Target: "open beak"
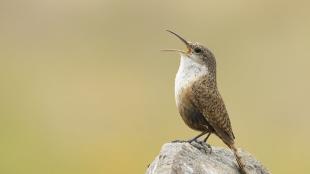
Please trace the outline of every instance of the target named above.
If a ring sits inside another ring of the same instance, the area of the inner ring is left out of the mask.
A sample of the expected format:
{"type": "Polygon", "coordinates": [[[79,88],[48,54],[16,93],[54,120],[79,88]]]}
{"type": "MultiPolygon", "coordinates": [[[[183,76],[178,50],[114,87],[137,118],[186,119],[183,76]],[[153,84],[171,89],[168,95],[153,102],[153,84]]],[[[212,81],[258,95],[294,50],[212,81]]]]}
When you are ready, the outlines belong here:
{"type": "Polygon", "coordinates": [[[176,33],[170,30],[165,30],[168,32],[174,35],[180,39],[186,46],[188,50],[186,51],[175,49],[165,49],[161,51],[170,51],[179,52],[184,54],[188,54],[191,50],[189,42],[187,41],[182,37],[176,33]]]}

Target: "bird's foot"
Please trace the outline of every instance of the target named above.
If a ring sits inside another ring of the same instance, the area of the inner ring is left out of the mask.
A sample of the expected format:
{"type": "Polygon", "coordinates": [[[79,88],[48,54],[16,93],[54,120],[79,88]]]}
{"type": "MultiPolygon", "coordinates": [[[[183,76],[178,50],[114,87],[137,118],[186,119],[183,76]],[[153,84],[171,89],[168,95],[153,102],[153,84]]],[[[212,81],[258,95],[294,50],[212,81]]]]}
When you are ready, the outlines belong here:
{"type": "Polygon", "coordinates": [[[212,149],[211,145],[203,141],[196,140],[188,143],[192,144],[191,145],[199,150],[204,152],[207,153],[211,154],[212,153],[212,149]]]}
{"type": "Polygon", "coordinates": [[[201,141],[197,139],[192,139],[188,140],[175,140],[170,142],[173,143],[188,143],[190,144],[197,149],[206,153],[210,153],[210,154],[212,153],[212,149],[211,145],[203,141],[201,141]]]}
{"type": "Polygon", "coordinates": [[[184,143],[189,141],[186,140],[175,140],[171,141],[171,143],[184,143]]]}
{"type": "Polygon", "coordinates": [[[204,142],[198,140],[197,138],[192,138],[194,139],[186,140],[174,140],[170,142],[173,143],[187,143],[192,144],[193,142],[200,143],[200,144],[204,142]]]}
{"type": "Polygon", "coordinates": [[[207,147],[207,148],[211,149],[209,150],[209,154],[211,154],[213,149],[212,150],[212,146],[209,144],[205,142],[205,143],[207,147]]]}

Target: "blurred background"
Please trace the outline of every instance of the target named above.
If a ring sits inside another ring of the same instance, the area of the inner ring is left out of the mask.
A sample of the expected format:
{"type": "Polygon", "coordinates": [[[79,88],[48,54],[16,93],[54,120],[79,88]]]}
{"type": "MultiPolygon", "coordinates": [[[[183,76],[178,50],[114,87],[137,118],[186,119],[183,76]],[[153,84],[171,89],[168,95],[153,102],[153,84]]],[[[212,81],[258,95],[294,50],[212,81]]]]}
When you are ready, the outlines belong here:
{"type": "MultiPolygon", "coordinates": [[[[177,139],[188,139],[198,134],[186,126],[181,119],[176,108],[174,98],[174,79],[179,63],[179,55],[171,53],[162,53],[160,49],[171,48],[184,49],[184,45],[176,38],[163,30],[170,29],[179,33],[189,40],[199,42],[209,47],[216,56],[218,64],[218,84],[228,109],[238,145],[250,152],[274,173],[306,173],[310,171],[309,159],[310,155],[309,123],[310,73],[310,20],[309,1],[256,0],[252,1],[242,0],[159,1],[83,0],[0,0],[0,174],[55,174],[144,173],[148,165],[155,157],[164,143],[177,139]]],[[[212,145],[225,146],[214,134],[209,140],[212,145]]]]}

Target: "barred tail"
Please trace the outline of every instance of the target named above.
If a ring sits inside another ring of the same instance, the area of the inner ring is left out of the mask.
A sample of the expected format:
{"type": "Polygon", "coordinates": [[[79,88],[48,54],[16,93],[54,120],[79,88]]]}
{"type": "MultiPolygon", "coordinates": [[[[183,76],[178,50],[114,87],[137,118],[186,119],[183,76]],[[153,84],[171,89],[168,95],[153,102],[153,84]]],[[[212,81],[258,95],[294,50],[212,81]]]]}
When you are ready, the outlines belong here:
{"type": "Polygon", "coordinates": [[[233,144],[231,145],[230,146],[230,147],[232,150],[235,156],[237,162],[239,166],[240,170],[243,174],[247,174],[245,167],[245,164],[242,159],[238,152],[237,148],[234,146],[234,144],[233,144]]]}

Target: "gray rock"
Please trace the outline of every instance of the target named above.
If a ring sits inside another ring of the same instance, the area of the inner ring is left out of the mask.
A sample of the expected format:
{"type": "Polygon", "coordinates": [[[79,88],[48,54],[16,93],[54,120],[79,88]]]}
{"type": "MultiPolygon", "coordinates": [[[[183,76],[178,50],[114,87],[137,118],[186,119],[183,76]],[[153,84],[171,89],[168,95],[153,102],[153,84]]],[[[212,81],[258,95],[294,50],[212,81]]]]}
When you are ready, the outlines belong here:
{"type": "MultiPolygon", "coordinates": [[[[199,143],[193,142],[192,144],[185,142],[178,142],[174,143],[170,143],[164,144],[159,155],[155,159],[149,166],[145,174],[239,174],[239,168],[236,161],[234,156],[231,150],[227,148],[217,147],[209,147],[204,143],[199,143]]],[[[238,149],[241,156],[246,165],[247,173],[252,174],[266,174],[270,173],[266,168],[249,153],[242,150],[238,149]]]]}

